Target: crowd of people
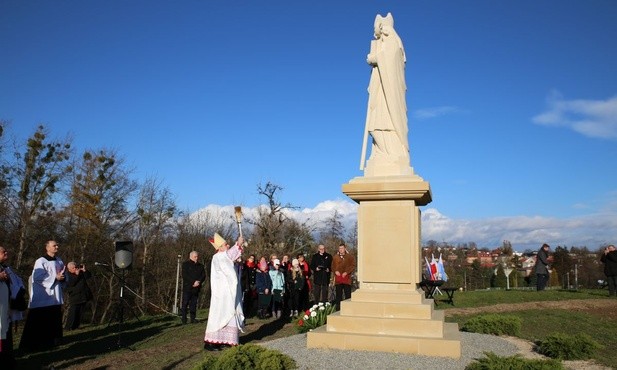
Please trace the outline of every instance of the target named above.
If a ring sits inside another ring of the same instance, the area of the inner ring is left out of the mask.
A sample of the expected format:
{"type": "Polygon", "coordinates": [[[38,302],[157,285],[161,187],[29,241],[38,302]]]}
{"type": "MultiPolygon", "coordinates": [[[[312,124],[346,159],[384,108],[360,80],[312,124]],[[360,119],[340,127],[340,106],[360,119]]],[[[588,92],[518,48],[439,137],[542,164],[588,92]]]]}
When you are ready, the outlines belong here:
{"type": "Polygon", "coordinates": [[[0,361],[3,369],[10,369],[17,368],[13,351],[12,329],[13,324],[26,318],[19,346],[20,350],[28,352],[52,349],[62,342],[63,334],[63,308],[65,292],[70,303],[66,323],[65,330],[73,330],[79,327],[84,305],[93,297],[86,280],[91,276],[84,265],[78,265],[72,261],[65,265],[58,254],[59,244],[54,240],[50,240],[45,243],[44,254],[36,260],[26,288],[21,278],[13,272],[8,264],[8,250],[0,245],[0,330],[1,334],[0,349],[0,361]]]}
{"type": "MultiPolygon", "coordinates": [[[[216,251],[212,259],[209,280],[211,295],[208,318],[204,338],[204,349],[218,350],[239,344],[239,333],[243,331],[245,317],[257,316],[262,319],[275,318],[293,318],[303,314],[311,305],[321,302],[334,301],[339,308],[341,300],[351,298],[351,276],[355,269],[355,258],[347,252],[344,244],[340,245],[334,257],[326,251],[326,247],[320,244],[309,262],[302,253],[294,256],[284,255],[279,257],[273,254],[268,257],[251,255],[244,259],[242,255],[245,245],[244,239],[240,236],[232,247],[225,239],[216,233],[210,242],[216,251]],[[331,296],[330,286],[335,286],[335,297],[331,296]]],[[[65,264],[59,254],[59,244],[53,239],[44,244],[44,253],[36,260],[27,285],[13,272],[8,264],[9,251],[0,245],[0,361],[3,369],[13,369],[16,365],[13,348],[12,329],[15,323],[26,318],[18,348],[24,352],[50,350],[62,343],[63,331],[70,331],[79,328],[86,304],[94,297],[87,282],[91,275],[84,265],[71,261],[65,264]],[[68,303],[68,312],[63,326],[63,309],[66,299],[68,303]]],[[[206,280],[205,268],[199,261],[199,253],[191,250],[188,260],[182,264],[182,302],[180,312],[182,324],[197,323],[196,314],[199,294],[206,280]]]]}
{"type": "Polygon", "coordinates": [[[303,314],[311,305],[333,301],[340,310],[340,300],[351,298],[352,275],[356,267],[355,257],[348,253],[344,244],[340,245],[334,257],[326,251],[325,245],[319,245],[310,262],[306,261],[304,254],[300,253],[293,257],[286,254],[280,257],[275,254],[257,257],[253,253],[243,260],[244,239],[240,236],[232,248],[216,233],[210,242],[218,250],[212,260],[210,281],[211,289],[211,300],[207,325],[204,341],[204,349],[211,351],[217,351],[229,346],[237,345],[239,341],[239,332],[242,332],[245,318],[256,316],[260,319],[281,318],[291,319],[303,314]],[[334,298],[330,294],[330,286],[334,286],[334,298]]]}

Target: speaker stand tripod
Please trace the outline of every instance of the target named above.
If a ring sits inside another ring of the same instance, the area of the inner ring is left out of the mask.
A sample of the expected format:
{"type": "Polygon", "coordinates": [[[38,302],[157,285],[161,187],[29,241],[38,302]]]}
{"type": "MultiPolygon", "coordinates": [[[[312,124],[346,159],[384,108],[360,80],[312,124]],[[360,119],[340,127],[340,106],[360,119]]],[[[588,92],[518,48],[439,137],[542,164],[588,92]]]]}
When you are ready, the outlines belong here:
{"type": "Polygon", "coordinates": [[[108,329],[112,324],[116,320],[118,324],[117,336],[117,340],[115,348],[127,348],[133,350],[135,350],[129,346],[124,345],[122,340],[122,336],[124,325],[124,313],[125,309],[129,310],[137,321],[140,321],[137,315],[133,309],[128,303],[124,297],[124,290],[126,286],[125,279],[126,270],[122,268],[122,272],[121,276],[112,271],[111,270],[112,274],[118,278],[120,282],[120,288],[119,299],[114,308],[108,324],[108,329]]]}

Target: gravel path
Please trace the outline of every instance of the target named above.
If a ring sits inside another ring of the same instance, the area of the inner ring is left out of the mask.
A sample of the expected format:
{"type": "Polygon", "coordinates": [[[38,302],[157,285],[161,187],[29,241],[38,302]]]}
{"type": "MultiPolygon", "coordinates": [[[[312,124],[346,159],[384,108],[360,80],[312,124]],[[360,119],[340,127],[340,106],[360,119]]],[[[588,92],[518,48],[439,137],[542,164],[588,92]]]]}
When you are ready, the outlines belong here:
{"type": "Polygon", "coordinates": [[[463,369],[476,358],[484,357],[484,352],[491,351],[500,356],[509,356],[519,353],[518,347],[505,339],[490,335],[461,332],[462,357],[457,360],[452,359],[395,353],[325,349],[307,349],[306,334],[300,334],[263,343],[262,345],[268,348],[275,349],[294,358],[300,370],[318,370],[327,369],[332,370],[355,369],[403,370],[440,369],[446,370],[451,369],[463,369]]]}

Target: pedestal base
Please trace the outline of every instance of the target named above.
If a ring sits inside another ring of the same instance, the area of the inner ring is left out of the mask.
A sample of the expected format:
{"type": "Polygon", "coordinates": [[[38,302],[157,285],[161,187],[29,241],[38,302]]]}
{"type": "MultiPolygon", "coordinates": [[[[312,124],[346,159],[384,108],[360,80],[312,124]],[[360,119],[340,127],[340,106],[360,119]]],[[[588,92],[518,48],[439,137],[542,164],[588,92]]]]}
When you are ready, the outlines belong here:
{"type": "Polygon", "coordinates": [[[429,183],[416,175],[356,177],[342,187],[343,192],[358,203],[358,258],[357,270],[360,289],[353,293],[351,300],[341,302],[341,310],[328,316],[327,325],[307,334],[307,347],[312,348],[328,348],[394,352],[460,358],[461,352],[460,335],[457,324],[444,322],[443,311],[434,311],[434,302],[424,298],[424,292],[418,287],[421,280],[421,220],[419,206],[428,204],[432,201],[429,183]]]}
{"type": "Polygon", "coordinates": [[[420,290],[411,292],[384,290],[361,289],[353,293],[351,300],[341,302],[341,310],[328,316],[327,325],[307,333],[307,348],[318,348],[392,352],[456,358],[460,358],[461,352],[460,335],[457,324],[444,322],[443,311],[433,311],[433,301],[424,299],[424,293],[420,290]]]}

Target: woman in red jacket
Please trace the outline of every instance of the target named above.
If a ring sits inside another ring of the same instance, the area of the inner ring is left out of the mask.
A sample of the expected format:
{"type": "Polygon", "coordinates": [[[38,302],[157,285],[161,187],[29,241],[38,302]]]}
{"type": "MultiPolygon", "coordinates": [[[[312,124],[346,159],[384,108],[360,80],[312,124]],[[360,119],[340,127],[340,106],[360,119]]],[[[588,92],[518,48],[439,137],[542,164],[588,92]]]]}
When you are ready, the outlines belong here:
{"type": "Polygon", "coordinates": [[[299,309],[303,310],[303,311],[307,310],[310,306],[309,294],[312,290],[312,285],[310,280],[311,272],[309,264],[306,261],[304,255],[301,253],[297,255],[297,257],[300,268],[304,277],[304,287],[300,293],[299,302],[299,309]]]}

